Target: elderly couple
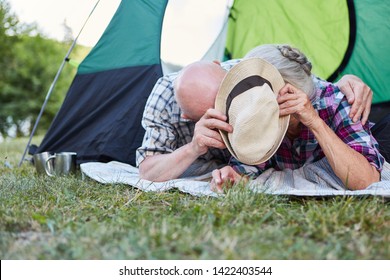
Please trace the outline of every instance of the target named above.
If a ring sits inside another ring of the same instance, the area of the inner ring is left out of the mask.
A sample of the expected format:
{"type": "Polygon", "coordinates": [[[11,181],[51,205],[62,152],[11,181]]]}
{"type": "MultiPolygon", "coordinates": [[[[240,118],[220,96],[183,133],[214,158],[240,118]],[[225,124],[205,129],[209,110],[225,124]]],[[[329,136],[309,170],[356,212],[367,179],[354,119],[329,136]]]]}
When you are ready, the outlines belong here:
{"type": "Polygon", "coordinates": [[[233,60],[222,63],[214,62],[194,62],[178,73],[168,74],[158,80],[147,102],[144,113],[142,123],[146,131],[142,145],[137,151],[137,162],[141,178],[153,181],[162,181],[183,177],[200,175],[212,171],[211,187],[214,191],[221,192],[224,186],[233,184],[248,178],[255,178],[268,168],[279,170],[298,168],[326,157],[335,175],[351,190],[362,189],[379,180],[384,159],[378,150],[378,144],[370,130],[371,125],[368,120],[373,92],[358,78],[351,75],[344,76],[336,85],[319,79],[310,73],[312,66],[304,54],[297,49],[287,45],[261,45],[252,50],[241,60],[233,60]]]}

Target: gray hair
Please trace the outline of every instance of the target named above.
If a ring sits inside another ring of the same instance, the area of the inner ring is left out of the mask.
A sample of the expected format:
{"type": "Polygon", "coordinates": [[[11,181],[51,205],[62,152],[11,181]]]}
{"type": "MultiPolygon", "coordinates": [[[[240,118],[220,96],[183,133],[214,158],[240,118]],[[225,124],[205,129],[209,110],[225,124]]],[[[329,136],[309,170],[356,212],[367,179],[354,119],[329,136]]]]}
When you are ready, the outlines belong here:
{"type": "Polygon", "coordinates": [[[264,59],[276,67],[286,82],[291,84],[297,88],[303,90],[308,95],[311,101],[315,98],[315,87],[311,73],[312,65],[305,55],[299,50],[288,45],[283,45],[268,44],[264,45],[261,45],[248,52],[244,58],[253,58],[255,57],[264,59]]]}

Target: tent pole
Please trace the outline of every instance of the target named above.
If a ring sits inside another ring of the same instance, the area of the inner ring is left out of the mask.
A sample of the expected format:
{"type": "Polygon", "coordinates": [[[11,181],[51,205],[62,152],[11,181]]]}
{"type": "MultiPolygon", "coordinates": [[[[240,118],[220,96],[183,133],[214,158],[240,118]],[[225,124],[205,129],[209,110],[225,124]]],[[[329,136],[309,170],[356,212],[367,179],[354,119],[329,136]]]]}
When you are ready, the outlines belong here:
{"type": "Polygon", "coordinates": [[[50,97],[56,83],[66,63],[69,59],[69,56],[73,50],[80,35],[86,24],[100,1],[101,0],[98,0],[87,18],[84,23],[75,39],[73,41],[61,64],[51,85],[47,93],[43,104],[40,111],[30,135],[29,139],[21,159],[18,165],[19,168],[22,164],[25,158],[26,154],[36,130],[39,122],[42,116],[44,110],[50,97]]]}
{"type": "Polygon", "coordinates": [[[18,167],[20,167],[22,164],[26,155],[28,149],[30,145],[32,138],[34,135],[37,127],[50,96],[59,77],[59,76],[63,69],[68,59],[68,56],[71,52],[75,44],[75,40],[74,40],[72,45],[67,54],[63,60],[59,69],[48,91],[45,99],[40,111],[33,128],[29,138],[29,140],[27,144],[22,157],[19,163],[18,167]]]}

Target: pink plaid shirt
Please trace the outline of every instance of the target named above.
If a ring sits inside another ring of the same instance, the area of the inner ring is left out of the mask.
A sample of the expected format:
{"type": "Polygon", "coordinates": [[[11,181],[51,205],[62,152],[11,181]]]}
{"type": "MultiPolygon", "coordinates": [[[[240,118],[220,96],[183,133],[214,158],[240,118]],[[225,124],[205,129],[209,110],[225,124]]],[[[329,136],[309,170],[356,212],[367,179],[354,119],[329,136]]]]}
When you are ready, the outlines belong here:
{"type": "MultiPolygon", "coordinates": [[[[384,161],[384,159],[378,151],[378,143],[373,137],[370,130],[371,124],[362,125],[360,121],[353,123],[349,116],[350,108],[346,98],[337,87],[325,81],[318,80],[316,87],[316,97],[313,103],[313,107],[318,113],[321,119],[330,127],[343,142],[356,151],[362,154],[377,170],[381,171],[384,161]]],[[[230,164],[237,172],[254,177],[258,176],[267,169],[272,168],[277,170],[290,169],[297,169],[308,163],[316,162],[324,157],[323,151],[313,134],[307,127],[303,126],[300,135],[292,141],[285,137],[277,151],[270,160],[256,166],[250,166],[243,164],[232,157],[230,164]]]]}

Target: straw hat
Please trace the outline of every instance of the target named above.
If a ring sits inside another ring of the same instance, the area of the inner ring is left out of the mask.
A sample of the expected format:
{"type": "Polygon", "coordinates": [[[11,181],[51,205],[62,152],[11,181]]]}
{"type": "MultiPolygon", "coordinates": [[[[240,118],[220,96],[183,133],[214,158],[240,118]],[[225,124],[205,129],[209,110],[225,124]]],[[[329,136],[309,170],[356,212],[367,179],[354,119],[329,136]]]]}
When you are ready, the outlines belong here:
{"type": "Polygon", "coordinates": [[[215,108],[225,114],[228,118],[227,122],[233,126],[233,132],[229,133],[219,130],[225,144],[232,155],[241,162],[250,165],[254,165],[262,163],[268,160],[278,149],[284,137],[288,127],[290,116],[279,117],[279,107],[276,99],[280,89],[285,85],[283,78],[278,71],[273,65],[262,59],[258,58],[251,58],[242,61],[233,67],[227,74],[222,82],[216,97],[215,108]]]}

